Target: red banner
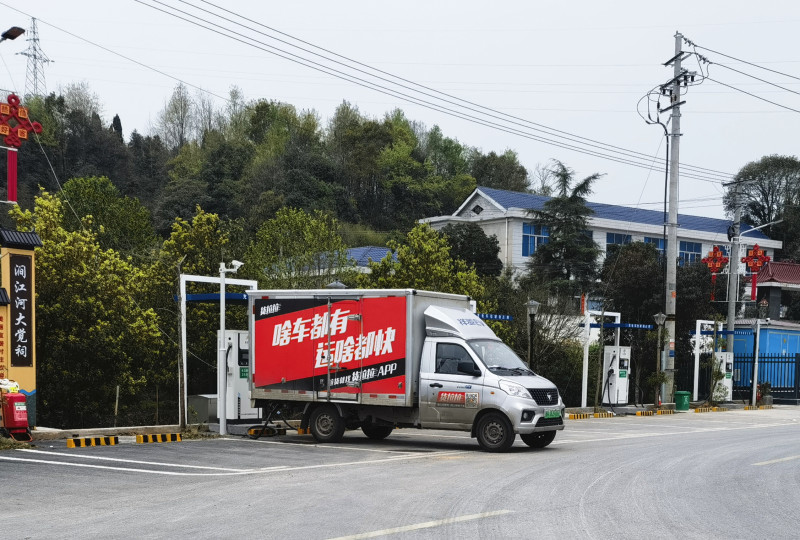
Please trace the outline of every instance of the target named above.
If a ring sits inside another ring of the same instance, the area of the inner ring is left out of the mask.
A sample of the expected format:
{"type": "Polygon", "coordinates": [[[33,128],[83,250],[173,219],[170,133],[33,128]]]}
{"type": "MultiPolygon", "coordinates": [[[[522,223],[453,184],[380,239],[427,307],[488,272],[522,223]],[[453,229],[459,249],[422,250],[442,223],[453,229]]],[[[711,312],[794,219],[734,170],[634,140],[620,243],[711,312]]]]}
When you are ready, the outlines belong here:
{"type": "Polygon", "coordinates": [[[326,391],[329,383],[332,392],[365,392],[385,394],[401,394],[406,392],[401,383],[405,381],[406,300],[403,296],[346,300],[341,300],[328,304],[326,299],[304,299],[262,298],[254,302],[255,317],[254,344],[254,382],[256,387],[291,390],[326,391]]]}

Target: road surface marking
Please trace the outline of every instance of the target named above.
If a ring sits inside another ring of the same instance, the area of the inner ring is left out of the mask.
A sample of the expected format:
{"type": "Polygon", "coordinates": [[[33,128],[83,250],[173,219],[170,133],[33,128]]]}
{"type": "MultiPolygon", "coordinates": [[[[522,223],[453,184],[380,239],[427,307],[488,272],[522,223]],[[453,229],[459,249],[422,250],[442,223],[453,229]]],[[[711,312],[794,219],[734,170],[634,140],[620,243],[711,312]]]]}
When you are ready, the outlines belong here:
{"type": "Polygon", "coordinates": [[[476,514],[466,515],[404,526],[379,530],[347,536],[338,537],[330,540],[353,540],[370,538],[431,528],[468,521],[493,517],[513,513],[509,510],[498,510],[476,514]]]}
{"type": "Polygon", "coordinates": [[[73,457],[80,459],[89,459],[118,462],[169,467],[190,468],[197,469],[214,470],[232,472],[246,472],[254,469],[240,469],[217,467],[177,464],[161,462],[143,461],[119,458],[115,458],[100,456],[78,454],[74,453],[54,452],[30,449],[19,449],[24,452],[73,457]]]}
{"type": "Polygon", "coordinates": [[[464,453],[458,450],[452,452],[442,452],[397,456],[380,459],[346,462],[329,463],[312,465],[289,467],[284,466],[269,468],[242,470],[231,472],[188,472],[166,471],[125,467],[119,467],[81,463],[73,463],[50,460],[25,458],[0,455],[0,460],[35,463],[72,467],[101,469],[173,476],[236,476],[307,470],[312,469],[345,467],[389,463],[393,462],[420,459],[439,457],[464,453]]]}
{"type": "Polygon", "coordinates": [[[756,463],[752,465],[756,466],[760,466],[767,465],[800,459],[800,455],[796,455],[794,456],[790,456],[762,462],[756,463]]]}

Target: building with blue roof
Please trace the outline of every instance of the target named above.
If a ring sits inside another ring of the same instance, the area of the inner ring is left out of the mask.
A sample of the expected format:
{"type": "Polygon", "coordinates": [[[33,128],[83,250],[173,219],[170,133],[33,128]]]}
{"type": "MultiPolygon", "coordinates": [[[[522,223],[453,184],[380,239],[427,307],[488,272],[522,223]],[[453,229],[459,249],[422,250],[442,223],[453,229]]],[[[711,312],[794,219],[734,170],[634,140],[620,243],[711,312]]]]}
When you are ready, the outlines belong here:
{"type": "MultiPolygon", "coordinates": [[[[499,256],[505,267],[512,267],[516,272],[523,271],[538,245],[548,242],[549,232],[546,224],[535,222],[530,210],[541,210],[551,197],[484,187],[478,187],[452,215],[421,219],[438,231],[449,224],[478,223],[488,236],[495,235],[500,245],[499,256]]],[[[594,212],[588,219],[590,231],[596,244],[605,252],[610,245],[641,241],[654,244],[662,254],[666,245],[665,217],[662,211],[599,203],[587,202],[587,206],[594,212]]],[[[729,253],[728,229],[731,221],[707,217],[679,214],[678,219],[679,256],[682,262],[693,262],[701,260],[716,246],[729,253]]],[[[759,230],[743,223],[741,236],[744,248],[757,243],[770,257],[774,257],[774,250],[782,248],[782,242],[770,239],[759,230]]]]}

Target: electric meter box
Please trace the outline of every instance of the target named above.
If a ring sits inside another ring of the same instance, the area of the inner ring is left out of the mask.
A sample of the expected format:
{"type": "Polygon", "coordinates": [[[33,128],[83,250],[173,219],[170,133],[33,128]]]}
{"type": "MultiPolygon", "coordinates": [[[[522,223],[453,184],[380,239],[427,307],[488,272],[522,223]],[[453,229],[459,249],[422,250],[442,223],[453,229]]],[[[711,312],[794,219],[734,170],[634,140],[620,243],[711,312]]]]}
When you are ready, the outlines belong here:
{"type": "Polygon", "coordinates": [[[722,378],[717,384],[717,389],[715,389],[715,400],[722,396],[716,395],[722,393],[722,390],[716,390],[721,387],[725,389],[725,397],[719,401],[732,401],[733,379],[733,372],[734,352],[715,352],[718,370],[722,373],[722,378]]]}
{"type": "Polygon", "coordinates": [[[604,353],[603,385],[602,398],[601,402],[606,405],[624,405],[628,404],[629,387],[629,381],[631,374],[631,347],[627,346],[605,346],[604,353]]]}

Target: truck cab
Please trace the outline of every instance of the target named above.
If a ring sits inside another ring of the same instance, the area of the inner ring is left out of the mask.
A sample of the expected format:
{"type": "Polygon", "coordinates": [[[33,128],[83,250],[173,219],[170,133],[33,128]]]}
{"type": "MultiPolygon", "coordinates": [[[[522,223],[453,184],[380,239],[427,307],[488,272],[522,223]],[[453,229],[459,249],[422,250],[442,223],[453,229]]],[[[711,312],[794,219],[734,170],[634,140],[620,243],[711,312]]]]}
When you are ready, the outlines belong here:
{"type": "Polygon", "coordinates": [[[530,370],[520,358],[492,332],[484,322],[469,311],[431,306],[425,312],[427,335],[421,357],[419,385],[419,413],[421,427],[470,431],[485,450],[501,451],[511,447],[517,432],[526,444],[533,447],[543,447],[553,441],[556,431],[563,429],[564,404],[554,384],[530,370]]]}

